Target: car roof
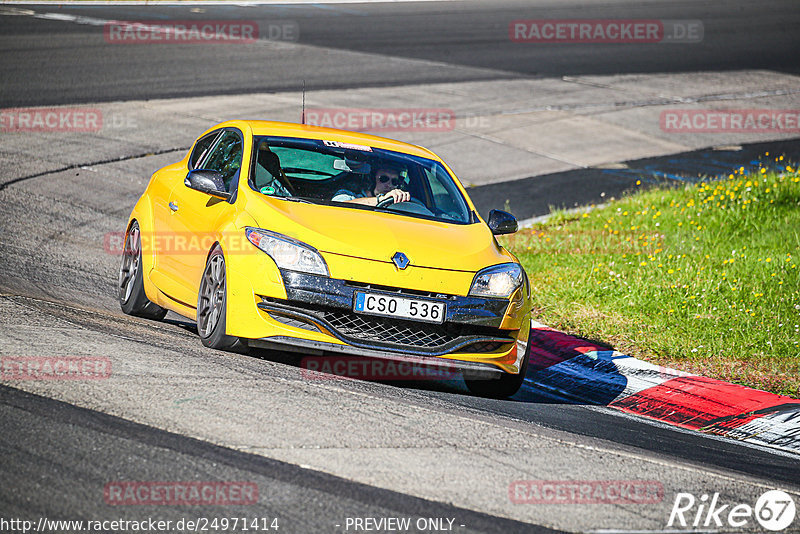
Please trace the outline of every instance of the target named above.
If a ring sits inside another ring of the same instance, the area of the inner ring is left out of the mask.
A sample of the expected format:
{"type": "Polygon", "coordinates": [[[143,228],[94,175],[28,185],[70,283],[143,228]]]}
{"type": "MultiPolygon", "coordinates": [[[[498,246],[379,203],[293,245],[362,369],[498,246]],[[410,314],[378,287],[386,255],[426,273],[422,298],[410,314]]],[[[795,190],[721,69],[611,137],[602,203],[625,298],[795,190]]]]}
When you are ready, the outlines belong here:
{"type": "Polygon", "coordinates": [[[237,127],[243,130],[251,129],[254,136],[277,136],[310,139],[320,139],[362,145],[389,150],[442,161],[438,156],[429,150],[419,146],[399,141],[363,133],[294,123],[260,120],[231,120],[216,125],[207,131],[225,127],[237,127]]]}

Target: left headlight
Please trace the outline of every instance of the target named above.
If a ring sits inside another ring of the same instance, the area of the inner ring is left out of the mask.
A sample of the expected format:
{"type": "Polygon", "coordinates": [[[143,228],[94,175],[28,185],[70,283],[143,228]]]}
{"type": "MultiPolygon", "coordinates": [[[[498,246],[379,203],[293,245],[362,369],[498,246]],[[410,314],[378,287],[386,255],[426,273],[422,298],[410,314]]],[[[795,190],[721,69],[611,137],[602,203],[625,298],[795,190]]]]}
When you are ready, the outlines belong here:
{"type": "Polygon", "coordinates": [[[510,263],[493,266],[479,271],[474,278],[469,294],[472,296],[487,297],[507,298],[522,284],[523,278],[523,273],[521,267],[515,263],[510,263]]]}
{"type": "Polygon", "coordinates": [[[329,272],[326,263],[318,251],[311,246],[281,234],[258,228],[246,227],[246,237],[252,244],[267,254],[275,261],[279,268],[289,270],[314,274],[329,276],[329,272]]]}

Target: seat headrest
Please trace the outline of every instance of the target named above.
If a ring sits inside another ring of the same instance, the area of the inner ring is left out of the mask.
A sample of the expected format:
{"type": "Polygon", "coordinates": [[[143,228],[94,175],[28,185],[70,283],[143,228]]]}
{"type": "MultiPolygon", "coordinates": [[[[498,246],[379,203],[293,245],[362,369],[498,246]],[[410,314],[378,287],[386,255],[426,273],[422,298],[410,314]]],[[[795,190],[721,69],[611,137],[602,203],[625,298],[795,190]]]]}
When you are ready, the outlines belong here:
{"type": "Polygon", "coordinates": [[[268,150],[260,149],[258,152],[258,163],[268,171],[271,175],[275,177],[280,175],[280,162],[279,157],[275,153],[268,150]]]}

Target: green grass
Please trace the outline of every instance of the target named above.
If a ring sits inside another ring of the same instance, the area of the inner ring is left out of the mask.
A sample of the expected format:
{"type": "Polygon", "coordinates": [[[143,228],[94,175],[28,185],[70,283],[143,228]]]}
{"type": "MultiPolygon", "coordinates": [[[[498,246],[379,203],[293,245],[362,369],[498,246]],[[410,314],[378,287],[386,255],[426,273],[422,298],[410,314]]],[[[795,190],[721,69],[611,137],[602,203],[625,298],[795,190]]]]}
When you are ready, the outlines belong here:
{"type": "MultiPolygon", "coordinates": [[[[763,167],[747,176],[743,167],[721,180],[697,183],[681,188],[660,187],[636,192],[604,206],[579,213],[557,212],[545,223],[505,238],[503,243],[520,258],[532,281],[535,313],[540,321],[582,337],[608,342],[620,351],[659,364],[797,398],[800,381],[800,178],[797,169],[787,164],[783,172],[772,172],[763,167]]],[[[774,160],[783,169],[783,157],[774,160]]]]}

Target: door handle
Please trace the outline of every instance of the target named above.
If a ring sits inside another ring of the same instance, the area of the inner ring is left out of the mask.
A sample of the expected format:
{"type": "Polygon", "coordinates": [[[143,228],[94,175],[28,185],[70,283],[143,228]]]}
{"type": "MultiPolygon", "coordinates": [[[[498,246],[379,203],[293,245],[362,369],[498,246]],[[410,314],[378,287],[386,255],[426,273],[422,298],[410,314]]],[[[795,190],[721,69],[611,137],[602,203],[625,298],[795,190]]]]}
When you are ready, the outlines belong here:
{"type": "Polygon", "coordinates": [[[176,212],[178,210],[178,206],[176,202],[169,202],[169,208],[170,208],[172,212],[176,212]]]}

